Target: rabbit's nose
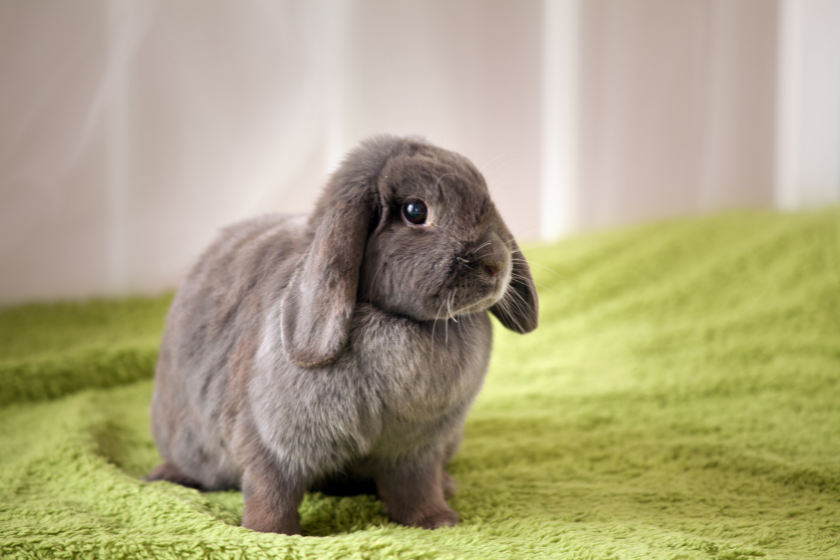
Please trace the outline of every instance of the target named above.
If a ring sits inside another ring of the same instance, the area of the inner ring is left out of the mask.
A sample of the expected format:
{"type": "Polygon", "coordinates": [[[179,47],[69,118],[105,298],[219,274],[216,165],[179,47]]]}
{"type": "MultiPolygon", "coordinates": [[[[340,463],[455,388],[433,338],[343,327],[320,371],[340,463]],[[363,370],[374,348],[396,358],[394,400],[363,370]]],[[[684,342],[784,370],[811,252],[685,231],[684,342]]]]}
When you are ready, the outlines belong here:
{"type": "Polygon", "coordinates": [[[486,260],[482,262],[482,269],[490,275],[495,277],[500,272],[504,269],[504,264],[500,262],[490,260],[486,260]]]}

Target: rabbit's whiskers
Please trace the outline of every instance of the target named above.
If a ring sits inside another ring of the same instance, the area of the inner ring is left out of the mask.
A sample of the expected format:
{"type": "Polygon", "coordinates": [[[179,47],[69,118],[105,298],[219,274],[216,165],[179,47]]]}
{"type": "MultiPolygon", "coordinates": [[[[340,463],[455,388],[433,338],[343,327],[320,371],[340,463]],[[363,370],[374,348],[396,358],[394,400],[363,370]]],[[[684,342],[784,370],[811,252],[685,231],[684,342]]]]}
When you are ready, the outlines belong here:
{"type": "Polygon", "coordinates": [[[439,319],[444,303],[443,299],[440,304],[437,312],[435,315],[432,332],[432,338],[434,341],[434,335],[439,319]]]}
{"type": "Polygon", "coordinates": [[[450,293],[451,299],[449,298],[447,299],[447,303],[449,314],[449,318],[450,318],[456,323],[458,322],[455,316],[452,311],[451,306],[451,300],[456,298],[455,297],[455,289],[452,289],[454,290],[450,293]]]}
{"type": "Polygon", "coordinates": [[[523,328],[518,318],[520,314],[516,313],[512,313],[512,311],[520,311],[529,307],[529,304],[519,292],[515,290],[508,290],[512,297],[505,297],[500,302],[518,328],[523,328]]]}
{"type": "Polygon", "coordinates": [[[538,266],[550,272],[559,278],[564,279],[562,278],[566,278],[552,269],[537,262],[532,260],[528,260],[523,258],[512,257],[512,260],[516,262],[534,265],[538,266]]]}

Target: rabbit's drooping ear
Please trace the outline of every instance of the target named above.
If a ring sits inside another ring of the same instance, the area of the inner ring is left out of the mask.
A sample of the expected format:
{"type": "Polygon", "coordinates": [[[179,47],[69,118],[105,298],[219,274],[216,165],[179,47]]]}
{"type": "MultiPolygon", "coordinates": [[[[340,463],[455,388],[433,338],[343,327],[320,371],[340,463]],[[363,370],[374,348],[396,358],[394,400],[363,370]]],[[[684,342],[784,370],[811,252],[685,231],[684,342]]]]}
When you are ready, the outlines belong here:
{"type": "Polygon", "coordinates": [[[347,342],[356,301],[359,273],[370,222],[371,209],[368,203],[342,201],[334,205],[322,216],[312,244],[302,258],[286,290],[281,306],[282,341],[286,355],[291,363],[305,368],[328,364],[337,358],[347,342]]]}
{"type": "Polygon", "coordinates": [[[510,284],[503,298],[489,309],[506,328],[522,334],[533,331],[538,326],[538,298],[534,282],[527,261],[515,241],[511,240],[511,247],[512,275],[510,284]]]}

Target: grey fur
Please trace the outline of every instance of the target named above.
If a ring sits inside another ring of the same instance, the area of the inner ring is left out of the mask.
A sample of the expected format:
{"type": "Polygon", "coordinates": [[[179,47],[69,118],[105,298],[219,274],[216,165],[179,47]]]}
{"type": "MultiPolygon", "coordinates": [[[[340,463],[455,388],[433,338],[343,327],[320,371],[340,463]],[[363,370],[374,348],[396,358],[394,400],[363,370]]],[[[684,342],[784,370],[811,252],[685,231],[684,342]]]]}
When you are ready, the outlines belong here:
{"type": "Polygon", "coordinates": [[[169,315],[161,349],[151,410],[153,434],[165,463],[150,473],[148,480],[168,480],[208,490],[242,487],[245,497],[244,527],[291,534],[300,532],[297,508],[305,490],[328,486],[331,482],[372,479],[392,518],[399,523],[431,528],[456,524],[458,515],[445,504],[444,495],[454,493],[454,482],[443,470],[459,445],[466,414],[482,385],[488,367],[492,336],[488,309],[513,331],[528,332],[537,327],[537,298],[528,265],[490,199],[483,177],[466,158],[416,139],[379,136],[362,143],[333,175],[310,218],[274,215],[248,220],[225,229],[219,239],[204,253],[178,293],[169,315]],[[410,225],[400,214],[404,201],[422,199],[429,207],[429,225],[410,225]]]}

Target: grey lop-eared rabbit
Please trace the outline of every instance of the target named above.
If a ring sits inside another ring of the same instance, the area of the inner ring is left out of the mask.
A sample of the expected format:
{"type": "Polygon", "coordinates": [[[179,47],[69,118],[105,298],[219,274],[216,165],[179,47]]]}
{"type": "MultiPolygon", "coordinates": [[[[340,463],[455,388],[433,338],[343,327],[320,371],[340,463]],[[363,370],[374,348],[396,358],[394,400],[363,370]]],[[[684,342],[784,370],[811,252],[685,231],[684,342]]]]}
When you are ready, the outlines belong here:
{"type": "Polygon", "coordinates": [[[490,311],[508,328],[525,334],[538,326],[538,299],[527,262],[491,200],[483,177],[466,158],[418,139],[383,136],[371,138],[352,151],[328,183],[311,217],[269,215],[233,225],[205,252],[180,289],[170,311],[160,353],[151,408],[152,432],[164,461],[146,479],[165,480],[205,490],[241,488],[245,499],[242,526],[258,531],[296,534],[300,532],[299,506],[305,491],[369,483],[384,501],[390,518],[399,523],[432,529],[456,524],[459,516],[445,503],[455,492],[455,482],[444,470],[459,445],[467,412],[482,385],[488,366],[492,341],[490,311]]]}

